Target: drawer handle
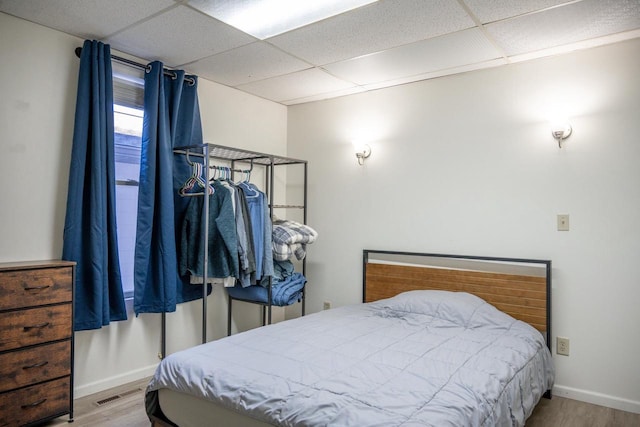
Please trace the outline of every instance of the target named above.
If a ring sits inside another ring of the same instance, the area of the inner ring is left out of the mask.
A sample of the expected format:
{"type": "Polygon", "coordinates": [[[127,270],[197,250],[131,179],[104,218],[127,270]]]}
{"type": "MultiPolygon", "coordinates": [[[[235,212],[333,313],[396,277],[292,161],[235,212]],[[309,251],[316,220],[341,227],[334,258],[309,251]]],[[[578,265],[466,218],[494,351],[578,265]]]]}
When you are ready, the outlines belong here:
{"type": "Polygon", "coordinates": [[[45,362],[42,362],[26,366],[23,367],[24,370],[36,368],[42,367],[48,364],[48,361],[43,361],[45,362]]]}
{"type": "Polygon", "coordinates": [[[48,285],[44,285],[42,286],[34,286],[28,287],[30,286],[24,287],[24,289],[25,291],[40,290],[46,289],[52,286],[48,285]]]}
{"type": "Polygon", "coordinates": [[[30,326],[25,326],[23,327],[24,331],[28,331],[32,329],[41,329],[46,327],[50,325],[50,322],[46,322],[41,324],[30,326]]]}
{"type": "Polygon", "coordinates": [[[44,403],[47,399],[45,398],[31,404],[21,405],[22,410],[23,409],[26,409],[35,407],[40,405],[44,403]]]}

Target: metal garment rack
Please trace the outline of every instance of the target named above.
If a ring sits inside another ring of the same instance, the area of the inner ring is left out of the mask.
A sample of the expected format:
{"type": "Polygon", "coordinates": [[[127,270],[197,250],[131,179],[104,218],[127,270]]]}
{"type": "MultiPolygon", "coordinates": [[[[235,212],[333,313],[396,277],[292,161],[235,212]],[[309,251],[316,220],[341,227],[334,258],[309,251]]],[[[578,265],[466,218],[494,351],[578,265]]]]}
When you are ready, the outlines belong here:
{"type": "MultiPolygon", "coordinates": [[[[210,170],[217,167],[211,164],[216,161],[222,161],[231,162],[230,171],[232,180],[237,172],[245,172],[236,168],[238,163],[245,164],[250,164],[252,169],[256,165],[266,167],[265,180],[265,193],[269,202],[269,217],[273,218],[274,209],[289,209],[294,208],[303,210],[303,223],[307,223],[307,161],[281,156],[252,151],[214,144],[203,144],[189,146],[177,147],[173,150],[174,154],[185,156],[185,160],[192,157],[202,159],[204,170],[204,178],[208,183],[211,177],[210,170]],[[273,196],[275,192],[275,167],[300,164],[304,169],[303,200],[303,205],[277,205],[273,203],[273,196]]],[[[203,254],[202,337],[202,344],[207,342],[207,310],[208,252],[209,191],[203,191],[201,195],[204,199],[203,208],[204,229],[203,236],[203,254]]],[[[271,323],[272,308],[271,299],[271,278],[268,285],[268,305],[258,301],[239,299],[237,300],[263,305],[263,325],[265,322],[265,311],[268,311],[268,322],[271,323]]],[[[162,313],[162,356],[166,355],[166,313],[162,313]]],[[[233,298],[229,295],[228,328],[230,328],[231,320],[231,303],[233,298]]],[[[303,287],[302,296],[302,315],[305,311],[305,290],[303,287]]],[[[306,276],[306,257],[302,263],[302,274],[306,276]]]]}

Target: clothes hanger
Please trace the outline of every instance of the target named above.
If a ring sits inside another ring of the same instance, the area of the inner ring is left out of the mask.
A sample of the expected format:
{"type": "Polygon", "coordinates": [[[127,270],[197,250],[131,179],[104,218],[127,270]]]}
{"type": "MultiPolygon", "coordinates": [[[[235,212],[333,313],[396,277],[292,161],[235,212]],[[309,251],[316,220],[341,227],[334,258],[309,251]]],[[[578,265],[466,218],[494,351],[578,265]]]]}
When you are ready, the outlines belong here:
{"type": "Polygon", "coordinates": [[[208,186],[208,191],[210,195],[214,194],[214,190],[212,186],[208,185],[202,177],[203,165],[198,162],[191,162],[188,158],[188,152],[187,155],[187,160],[192,166],[192,174],[179,190],[179,194],[182,196],[191,196],[200,195],[204,193],[190,193],[196,184],[203,189],[208,186]]]}
{"type": "Polygon", "coordinates": [[[244,171],[246,174],[245,182],[249,182],[251,177],[251,173],[253,169],[254,164],[252,158],[250,161],[250,167],[249,169],[244,171]]]}

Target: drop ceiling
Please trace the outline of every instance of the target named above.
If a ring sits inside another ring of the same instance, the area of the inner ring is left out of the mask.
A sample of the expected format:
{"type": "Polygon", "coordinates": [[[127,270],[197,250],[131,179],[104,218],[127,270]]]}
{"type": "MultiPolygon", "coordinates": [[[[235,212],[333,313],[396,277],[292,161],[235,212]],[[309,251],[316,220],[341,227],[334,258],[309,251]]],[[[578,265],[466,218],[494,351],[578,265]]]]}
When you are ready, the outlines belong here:
{"type": "Polygon", "coordinates": [[[207,14],[214,0],[0,0],[0,11],[39,24],[85,39],[95,39],[110,44],[112,49],[150,61],[160,59],[167,67],[183,69],[200,77],[286,105],[290,105],[335,97],[437,77],[507,64],[640,37],[640,0],[381,0],[335,16],[262,40],[241,31],[207,14]]]}

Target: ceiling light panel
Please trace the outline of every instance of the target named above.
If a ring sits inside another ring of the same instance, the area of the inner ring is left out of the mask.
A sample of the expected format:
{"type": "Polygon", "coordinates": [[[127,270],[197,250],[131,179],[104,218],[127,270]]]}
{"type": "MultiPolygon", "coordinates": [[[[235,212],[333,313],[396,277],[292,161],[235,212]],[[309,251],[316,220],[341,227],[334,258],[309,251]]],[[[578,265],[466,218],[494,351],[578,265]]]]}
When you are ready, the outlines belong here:
{"type": "Polygon", "coordinates": [[[298,0],[193,0],[188,3],[201,11],[242,31],[262,40],[348,11],[376,1],[377,0],[316,0],[312,1],[298,0]]]}

